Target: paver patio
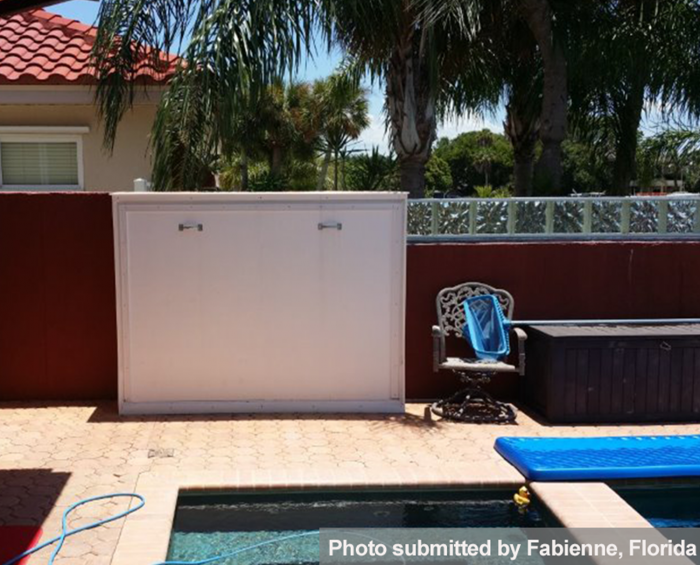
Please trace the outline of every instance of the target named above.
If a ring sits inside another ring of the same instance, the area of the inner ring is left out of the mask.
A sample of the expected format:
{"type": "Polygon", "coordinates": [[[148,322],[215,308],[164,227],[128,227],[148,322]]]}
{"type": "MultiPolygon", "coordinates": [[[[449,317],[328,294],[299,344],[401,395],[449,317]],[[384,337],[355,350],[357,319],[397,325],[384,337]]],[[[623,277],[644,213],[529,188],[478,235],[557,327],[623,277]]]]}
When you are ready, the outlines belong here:
{"type": "MultiPolygon", "coordinates": [[[[501,435],[600,435],[700,433],[700,425],[546,426],[521,412],[517,425],[470,425],[423,420],[424,405],[413,404],[403,416],[351,415],[250,415],[119,417],[114,403],[63,406],[10,403],[0,403],[0,524],[42,524],[47,538],[59,533],[61,512],[69,505],[85,497],[116,492],[133,492],[138,479],[151,476],[237,470],[254,474],[283,469],[291,473],[320,477],[344,470],[372,476],[413,469],[438,470],[463,480],[492,477],[496,480],[518,482],[521,476],[492,449],[495,438],[501,435]]],[[[64,565],[109,565],[123,524],[116,522],[71,538],[56,563],[64,565]]],[[[125,501],[99,503],[77,510],[72,526],[113,514],[126,507],[125,501]]]]}

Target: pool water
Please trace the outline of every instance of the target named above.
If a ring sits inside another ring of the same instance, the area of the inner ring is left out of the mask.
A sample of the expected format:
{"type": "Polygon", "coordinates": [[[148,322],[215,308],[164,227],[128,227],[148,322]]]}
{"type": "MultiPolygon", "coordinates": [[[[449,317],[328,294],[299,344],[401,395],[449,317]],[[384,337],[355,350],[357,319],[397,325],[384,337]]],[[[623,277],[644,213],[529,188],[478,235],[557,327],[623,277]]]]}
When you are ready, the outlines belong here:
{"type": "MultiPolygon", "coordinates": [[[[378,528],[551,527],[557,525],[547,511],[537,503],[523,514],[512,501],[513,490],[496,491],[464,491],[353,493],[258,494],[180,496],[171,537],[168,560],[191,561],[228,553],[239,548],[281,537],[326,528],[378,528]]],[[[237,556],[234,562],[244,565],[292,563],[296,564],[317,563],[319,558],[318,536],[306,536],[257,549],[237,556]]]]}
{"type": "Polygon", "coordinates": [[[617,493],[640,514],[656,528],[695,528],[700,527],[700,485],[686,486],[668,485],[663,487],[627,487],[616,489],[617,493]]]}

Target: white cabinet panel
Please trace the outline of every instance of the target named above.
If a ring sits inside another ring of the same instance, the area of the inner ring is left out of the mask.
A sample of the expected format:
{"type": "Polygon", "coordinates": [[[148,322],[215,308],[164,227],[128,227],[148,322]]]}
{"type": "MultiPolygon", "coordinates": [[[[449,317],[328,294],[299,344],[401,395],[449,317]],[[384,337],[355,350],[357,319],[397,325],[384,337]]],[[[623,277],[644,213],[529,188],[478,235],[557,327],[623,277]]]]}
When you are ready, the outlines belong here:
{"type": "Polygon", "coordinates": [[[405,203],[403,195],[291,194],[268,195],[168,194],[114,195],[120,338],[120,405],[125,412],[269,411],[282,410],[400,410],[403,405],[403,324],[405,232],[405,203]]]}

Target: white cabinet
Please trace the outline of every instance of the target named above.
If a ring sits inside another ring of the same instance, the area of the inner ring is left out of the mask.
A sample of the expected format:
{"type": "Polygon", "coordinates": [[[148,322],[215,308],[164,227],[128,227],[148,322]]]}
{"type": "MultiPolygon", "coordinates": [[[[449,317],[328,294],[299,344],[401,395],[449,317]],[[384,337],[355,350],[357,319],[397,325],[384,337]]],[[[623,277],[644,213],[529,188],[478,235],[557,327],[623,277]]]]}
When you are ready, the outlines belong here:
{"type": "Polygon", "coordinates": [[[115,228],[120,369],[120,409],[124,413],[295,411],[401,411],[404,399],[404,347],[405,196],[387,193],[219,194],[214,193],[118,194],[113,195],[115,228]]]}

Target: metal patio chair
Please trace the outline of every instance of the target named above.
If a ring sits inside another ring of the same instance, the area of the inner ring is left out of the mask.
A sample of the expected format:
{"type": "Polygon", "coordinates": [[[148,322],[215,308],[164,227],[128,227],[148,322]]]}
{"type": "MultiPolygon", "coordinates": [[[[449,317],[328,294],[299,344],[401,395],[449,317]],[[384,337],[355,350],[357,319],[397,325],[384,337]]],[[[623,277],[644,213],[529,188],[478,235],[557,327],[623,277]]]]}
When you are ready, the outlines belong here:
{"type": "Polygon", "coordinates": [[[463,329],[466,317],[462,303],[468,298],[480,295],[491,294],[496,296],[506,318],[511,321],[514,307],[514,300],[511,294],[502,289],[497,289],[485,284],[476,282],[469,282],[443,289],[438,294],[436,300],[438,324],[432,327],[433,347],[433,371],[447,370],[454,372],[466,387],[448,398],[436,402],[431,405],[431,411],[444,418],[466,422],[489,423],[513,423],[516,418],[516,411],[511,405],[496,400],[480,387],[490,381],[496,373],[517,373],[524,376],[525,366],[525,346],[526,334],[521,328],[511,328],[517,338],[518,366],[502,361],[495,361],[448,356],[446,349],[446,338],[453,336],[463,339],[463,329]]]}

